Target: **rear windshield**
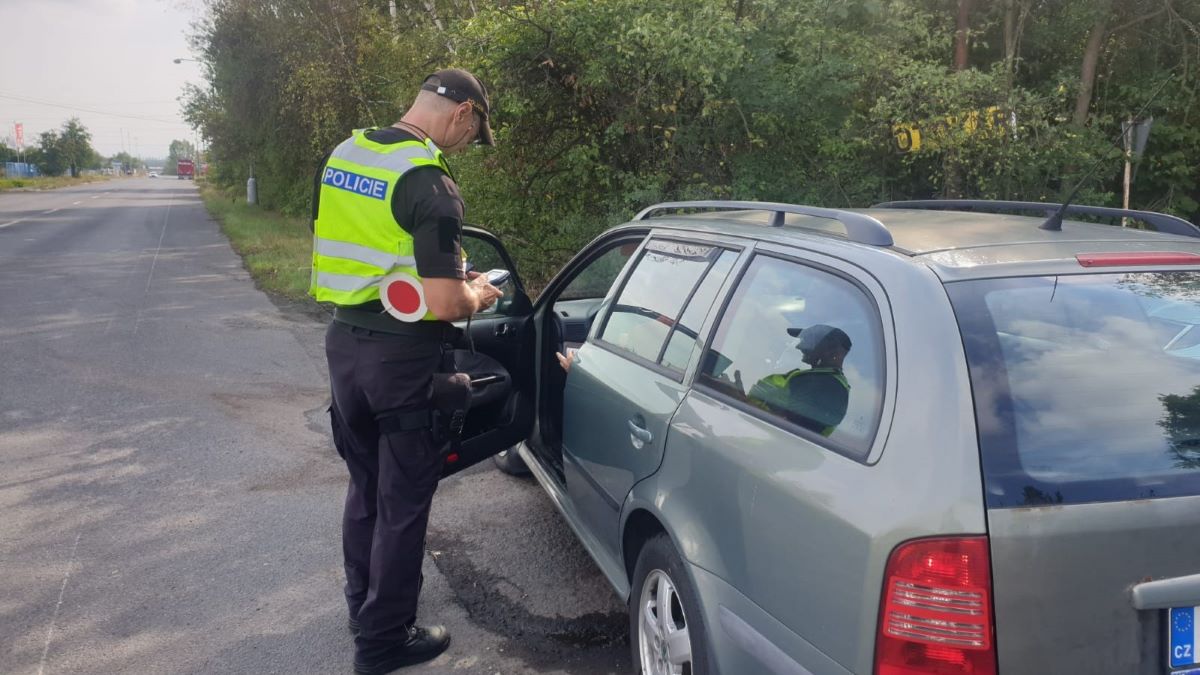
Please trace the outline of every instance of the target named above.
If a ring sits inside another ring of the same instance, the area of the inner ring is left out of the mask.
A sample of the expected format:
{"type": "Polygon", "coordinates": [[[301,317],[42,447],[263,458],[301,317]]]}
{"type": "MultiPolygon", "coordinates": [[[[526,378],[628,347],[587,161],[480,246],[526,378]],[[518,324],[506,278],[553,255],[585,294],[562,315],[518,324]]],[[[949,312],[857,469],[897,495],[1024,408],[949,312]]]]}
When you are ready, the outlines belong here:
{"type": "Polygon", "coordinates": [[[1001,507],[1100,502],[1200,494],[1200,272],[1101,274],[957,282],[947,286],[962,332],[972,381],[988,506],[1001,507]]]}

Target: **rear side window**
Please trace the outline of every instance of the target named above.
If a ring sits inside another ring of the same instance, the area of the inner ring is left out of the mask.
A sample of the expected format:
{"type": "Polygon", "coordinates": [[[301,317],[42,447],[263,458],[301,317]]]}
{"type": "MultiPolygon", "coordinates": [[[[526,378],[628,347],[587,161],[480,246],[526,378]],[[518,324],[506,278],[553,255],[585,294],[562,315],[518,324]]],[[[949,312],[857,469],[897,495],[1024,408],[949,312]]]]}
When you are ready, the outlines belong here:
{"type": "Polygon", "coordinates": [[[732,253],[713,246],[652,239],[647,244],[613,306],[599,335],[601,340],[647,361],[682,371],[691,352],[691,345],[685,343],[688,338],[694,343],[701,315],[695,326],[690,325],[694,317],[684,315],[685,304],[695,307],[707,302],[702,309],[706,312],[736,256],[732,253]],[[714,267],[725,270],[717,274],[706,274],[714,267]],[[705,279],[716,279],[715,287],[705,279]],[[664,350],[668,351],[667,360],[663,362],[664,350]],[[672,345],[668,349],[668,337],[673,339],[672,345]]]}
{"type": "Polygon", "coordinates": [[[1192,272],[1104,274],[956,282],[947,286],[962,332],[972,381],[988,506],[1005,507],[1114,501],[1200,494],[1200,274],[1192,272]]]}
{"type": "Polygon", "coordinates": [[[884,378],[882,339],[877,309],[865,292],[847,279],[819,269],[776,258],[760,256],[752,261],[722,316],[711,345],[702,362],[697,382],[742,404],[745,409],[810,438],[827,442],[846,454],[861,459],[868,454],[880,416],[884,378]]]}

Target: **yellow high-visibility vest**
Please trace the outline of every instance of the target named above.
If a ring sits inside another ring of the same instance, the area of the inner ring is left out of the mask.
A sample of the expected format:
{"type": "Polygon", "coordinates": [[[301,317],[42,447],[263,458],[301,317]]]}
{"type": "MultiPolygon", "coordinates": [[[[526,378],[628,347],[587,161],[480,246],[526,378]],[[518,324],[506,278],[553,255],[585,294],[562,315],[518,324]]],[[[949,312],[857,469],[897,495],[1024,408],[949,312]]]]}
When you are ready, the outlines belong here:
{"type": "MultiPolygon", "coordinates": [[[[849,393],[851,386],[840,369],[822,367],[805,370],[796,369],[784,374],[775,374],[769,375],[756,382],[748,393],[752,403],[767,411],[797,414],[816,423],[828,421],[826,413],[814,401],[794,400],[790,394],[790,384],[793,379],[805,377],[831,377],[849,393]]],[[[817,431],[828,438],[836,428],[835,424],[824,426],[817,431]]]]}
{"type": "MultiPolygon", "coordinates": [[[[379,282],[393,272],[405,272],[420,281],[416,266],[412,236],[397,222],[392,211],[392,198],[405,174],[415,169],[429,166],[438,167],[448,175],[450,171],[443,154],[431,140],[383,144],[368,139],[365,135],[375,129],[360,129],[333,150],[322,172],[318,213],[314,226],[312,273],[309,294],[319,301],[348,307],[380,299],[379,282]]],[[[437,320],[431,312],[426,312],[423,320],[437,320]]]]}

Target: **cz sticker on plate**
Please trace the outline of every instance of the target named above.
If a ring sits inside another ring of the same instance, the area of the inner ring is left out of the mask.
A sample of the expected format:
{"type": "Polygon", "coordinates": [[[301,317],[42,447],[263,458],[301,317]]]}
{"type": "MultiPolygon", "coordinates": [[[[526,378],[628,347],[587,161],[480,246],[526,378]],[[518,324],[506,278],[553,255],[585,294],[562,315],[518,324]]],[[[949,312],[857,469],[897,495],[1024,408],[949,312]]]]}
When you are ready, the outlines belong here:
{"type": "Polygon", "coordinates": [[[1200,656],[1196,653],[1200,645],[1200,607],[1170,608],[1168,618],[1168,658],[1173,675],[1200,675],[1200,668],[1187,668],[1200,665],[1200,656]],[[1187,670],[1179,671],[1179,667],[1187,670]]]}

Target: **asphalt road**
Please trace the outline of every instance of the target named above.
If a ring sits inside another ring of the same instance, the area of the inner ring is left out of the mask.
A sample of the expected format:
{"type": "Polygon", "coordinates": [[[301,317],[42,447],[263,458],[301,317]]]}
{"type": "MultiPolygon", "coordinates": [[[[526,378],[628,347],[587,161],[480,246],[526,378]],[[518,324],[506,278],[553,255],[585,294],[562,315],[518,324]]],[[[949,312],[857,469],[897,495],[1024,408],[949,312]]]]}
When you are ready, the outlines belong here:
{"type": "MultiPolygon", "coordinates": [[[[0,194],[0,673],[349,673],[352,650],[341,593],[340,506],[347,474],[330,445],[325,414],[327,391],[320,319],[274,303],[257,289],[201,204],[192,184],[171,179],[129,179],[53,191],[0,194]]],[[[402,673],[616,673],[629,671],[624,609],[533,480],[508,477],[483,464],[443,483],[434,502],[420,619],[447,624],[454,638],[450,650],[431,663],[402,673]]]]}

